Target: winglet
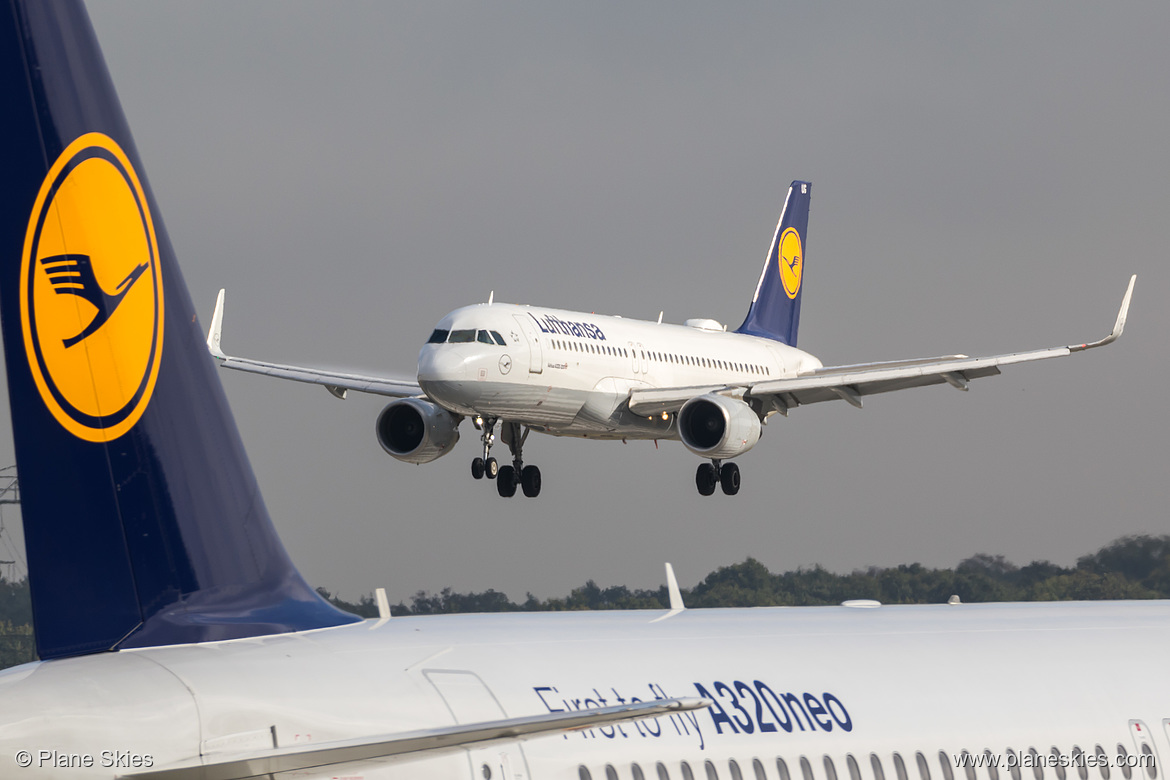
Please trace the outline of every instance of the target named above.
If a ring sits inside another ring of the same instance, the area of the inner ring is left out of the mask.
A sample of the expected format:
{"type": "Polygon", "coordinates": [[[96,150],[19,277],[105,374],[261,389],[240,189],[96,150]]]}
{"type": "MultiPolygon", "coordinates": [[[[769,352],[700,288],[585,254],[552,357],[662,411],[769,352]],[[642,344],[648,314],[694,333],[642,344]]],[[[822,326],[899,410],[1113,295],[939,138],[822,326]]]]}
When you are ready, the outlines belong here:
{"type": "Polygon", "coordinates": [[[225,289],[221,289],[218,294],[216,303],[207,339],[207,347],[214,358],[223,359],[227,357],[221,348],[221,342],[223,311],[225,294],[225,289]]]}
{"type": "Polygon", "coordinates": [[[1100,340],[1090,343],[1079,345],[1070,345],[1068,348],[1070,352],[1076,352],[1107,345],[1115,341],[1122,335],[1126,322],[1136,278],[1136,274],[1131,277],[1112,331],[1108,336],[1100,340]]]}
{"type": "Polygon", "coordinates": [[[677,611],[685,609],[678,583],[672,566],[668,561],[665,565],[670,610],[677,611]]]}

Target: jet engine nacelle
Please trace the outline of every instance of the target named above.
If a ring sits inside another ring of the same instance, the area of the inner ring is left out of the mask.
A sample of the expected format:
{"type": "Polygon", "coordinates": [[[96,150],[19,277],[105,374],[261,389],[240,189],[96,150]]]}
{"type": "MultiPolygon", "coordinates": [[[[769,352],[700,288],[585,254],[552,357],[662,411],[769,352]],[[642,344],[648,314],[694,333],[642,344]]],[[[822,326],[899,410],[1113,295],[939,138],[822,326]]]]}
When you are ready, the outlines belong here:
{"type": "Polygon", "coordinates": [[[722,460],[738,456],[750,450],[759,440],[761,433],[761,423],[755,412],[744,401],[712,393],[693,398],[686,402],[680,410],[677,419],[680,437],[685,446],[696,454],[706,458],[722,460]]]}
{"type": "Polygon", "coordinates": [[[426,400],[411,397],[396,400],[387,405],[378,416],[375,427],[378,442],[385,451],[398,460],[418,464],[430,462],[449,452],[459,440],[458,426],[462,418],[426,400]]]}

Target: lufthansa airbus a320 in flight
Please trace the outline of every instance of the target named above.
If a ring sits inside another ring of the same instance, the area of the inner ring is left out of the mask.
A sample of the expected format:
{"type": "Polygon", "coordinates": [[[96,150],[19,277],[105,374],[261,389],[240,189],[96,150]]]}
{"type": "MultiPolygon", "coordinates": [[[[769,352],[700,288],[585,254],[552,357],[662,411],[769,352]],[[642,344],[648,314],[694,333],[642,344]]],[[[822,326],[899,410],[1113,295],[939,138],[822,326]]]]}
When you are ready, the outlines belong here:
{"type": "Polygon", "coordinates": [[[728,496],[740,491],[740,471],[732,459],[754,448],[768,419],[801,405],[838,399],[859,408],[865,395],[943,383],[965,391],[970,380],[998,374],[1003,365],[1057,357],[1111,343],[1122,334],[1135,280],[1131,278],[1112,333],[1097,342],[981,358],[960,355],[826,367],[814,356],[796,348],[804,272],[811,184],[793,181],[745,321],[733,332],[712,319],[693,319],[677,325],[490,301],[458,309],[443,317],[419,353],[417,383],[230,357],[220,347],[224,291],[220,292],[208,338],[210,351],[222,367],[323,385],[340,399],[350,390],[397,397],[380,412],[375,428],[379,444],[396,460],[427,463],[449,453],[458,440],[460,422],[468,416],[480,433],[483,454],[472,461],[472,477],[495,479],[500,496],[512,497],[518,485],[530,498],[541,491],[540,469],[523,463],[523,446],[530,431],[592,439],[675,439],[704,460],[695,472],[699,494],[711,495],[719,485],[728,496]],[[512,456],[511,465],[498,465],[491,453],[498,429],[512,456]]]}

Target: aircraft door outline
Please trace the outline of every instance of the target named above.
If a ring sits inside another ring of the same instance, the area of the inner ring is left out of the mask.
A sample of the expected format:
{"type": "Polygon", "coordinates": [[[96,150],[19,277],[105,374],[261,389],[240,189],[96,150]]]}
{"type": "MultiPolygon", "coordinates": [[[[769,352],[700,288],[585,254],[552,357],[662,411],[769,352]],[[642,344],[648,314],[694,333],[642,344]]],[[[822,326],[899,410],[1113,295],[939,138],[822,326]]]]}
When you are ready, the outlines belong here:
{"type": "MultiPolygon", "coordinates": [[[[508,715],[492,691],[476,673],[464,670],[438,669],[424,669],[422,673],[438,693],[454,719],[459,725],[505,719],[508,715]]],[[[529,780],[527,760],[519,741],[494,745],[486,748],[464,748],[469,762],[470,780],[478,780],[487,776],[483,769],[486,765],[490,770],[491,780],[529,780]]]]}
{"type": "Polygon", "coordinates": [[[525,315],[515,314],[514,318],[519,325],[528,343],[529,349],[529,373],[539,374],[543,372],[543,351],[540,336],[533,324],[531,318],[525,315]]]}

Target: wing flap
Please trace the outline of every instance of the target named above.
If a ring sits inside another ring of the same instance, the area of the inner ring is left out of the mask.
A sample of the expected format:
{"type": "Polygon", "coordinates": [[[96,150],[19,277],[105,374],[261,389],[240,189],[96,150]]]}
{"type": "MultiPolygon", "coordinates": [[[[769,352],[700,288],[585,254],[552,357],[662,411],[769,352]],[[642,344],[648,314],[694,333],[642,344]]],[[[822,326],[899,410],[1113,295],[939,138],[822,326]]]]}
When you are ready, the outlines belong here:
{"type": "Polygon", "coordinates": [[[288,380],[321,385],[331,388],[395,397],[407,397],[421,395],[422,391],[417,382],[380,377],[345,373],[307,367],[292,366],[234,357],[224,356],[215,359],[221,367],[244,372],[264,375],[288,380]]]}
{"type": "MultiPolygon", "coordinates": [[[[665,412],[674,413],[691,398],[714,392],[718,393],[731,391],[733,388],[725,384],[713,384],[696,386],[661,388],[633,388],[630,392],[628,404],[630,411],[640,416],[653,416],[665,412]]],[[[745,387],[737,388],[742,395],[745,387]]]]}
{"type": "Polygon", "coordinates": [[[1002,366],[1066,356],[1072,353],[1107,345],[1116,340],[1123,332],[1136,279],[1132,275],[1125,293],[1112,331],[1107,337],[1090,343],[978,358],[962,355],[850,365],[824,367],[804,375],[737,385],[720,385],[667,388],[636,388],[631,390],[628,404],[631,411],[642,416],[676,412],[691,398],[708,393],[743,394],[745,398],[761,400],[765,411],[785,411],[795,406],[841,399],[859,408],[863,396],[944,383],[965,390],[970,380],[999,374],[1002,366]]]}
{"type": "Polygon", "coordinates": [[[197,758],[188,763],[121,776],[129,780],[243,780],[284,772],[318,769],[351,762],[442,753],[498,741],[511,741],[596,727],[612,723],[644,719],[707,707],[712,702],[699,698],[681,698],[645,702],[588,710],[546,714],[333,742],[299,745],[244,754],[216,756],[214,763],[196,764],[197,758]]]}

